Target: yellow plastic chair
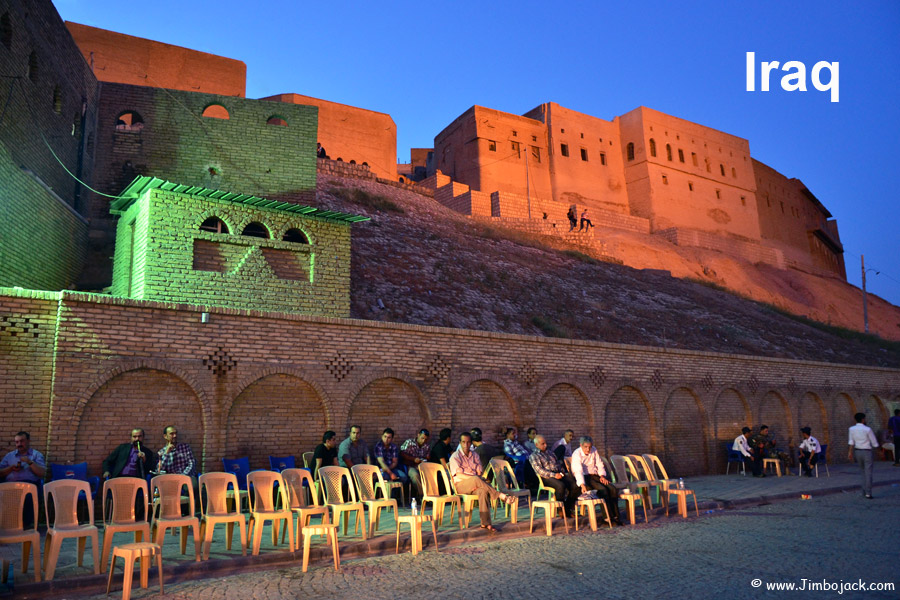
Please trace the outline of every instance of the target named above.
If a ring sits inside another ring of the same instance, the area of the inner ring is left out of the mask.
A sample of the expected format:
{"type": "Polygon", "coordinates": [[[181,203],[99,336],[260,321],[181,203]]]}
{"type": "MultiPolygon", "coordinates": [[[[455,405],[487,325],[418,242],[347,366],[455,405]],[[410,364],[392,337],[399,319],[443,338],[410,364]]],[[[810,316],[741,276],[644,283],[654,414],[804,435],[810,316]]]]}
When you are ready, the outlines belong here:
{"type": "MultiPolygon", "coordinates": [[[[229,492],[238,491],[238,482],[234,473],[216,472],[201,474],[198,479],[201,501],[200,536],[204,543],[203,553],[203,559],[208,560],[215,525],[221,523],[226,524],[226,549],[231,551],[234,526],[238,525],[242,552],[242,556],[246,556],[247,544],[247,526],[244,514],[240,511],[240,507],[234,507],[234,503],[229,501],[229,492]],[[206,503],[201,502],[205,492],[206,503]]],[[[232,492],[231,498],[235,497],[232,492]]]]}
{"type": "Polygon", "coordinates": [[[552,536],[552,521],[556,514],[560,514],[563,518],[566,532],[568,535],[568,525],[563,502],[552,500],[546,500],[544,501],[536,501],[531,504],[530,515],[530,524],[529,533],[533,533],[533,527],[535,512],[538,509],[543,509],[546,523],[546,536],[552,536]]]}
{"type": "Polygon", "coordinates": [[[633,465],[626,457],[619,455],[613,455],[610,459],[612,464],[616,487],[620,490],[619,499],[626,502],[628,509],[629,521],[633,526],[636,521],[635,509],[637,503],[640,502],[645,518],[645,522],[649,522],[646,509],[649,502],[649,493],[644,489],[640,489],[641,482],[637,480],[637,474],[633,465]],[[634,491],[638,487],[641,491],[634,491]]]}
{"type": "Polygon", "coordinates": [[[49,522],[44,547],[44,574],[47,581],[52,580],[58,560],[62,540],[69,538],[76,538],[78,547],[78,567],[82,566],[85,545],[87,538],[91,539],[95,575],[100,573],[98,528],[94,525],[94,507],[91,498],[90,484],[86,481],[69,479],[48,482],[44,486],[44,505],[49,508],[52,497],[54,509],[54,518],[52,526],[49,522]],[[78,522],[78,497],[83,492],[88,500],[88,523],[83,525],[78,522]]]}
{"type": "MultiPolygon", "coordinates": [[[[38,489],[35,484],[24,482],[5,482],[0,484],[0,545],[15,544],[22,543],[22,574],[27,572],[29,557],[33,549],[33,557],[35,577],[35,581],[41,581],[40,548],[40,535],[37,530],[38,512],[38,489]],[[33,504],[34,524],[32,529],[24,530],[23,515],[23,510],[29,494],[33,504]]],[[[8,566],[4,558],[2,577],[2,582],[7,583],[8,566]]]]}
{"type": "Polygon", "coordinates": [[[146,518],[149,513],[149,490],[146,480],[134,477],[120,477],[104,481],[102,493],[102,508],[104,520],[104,535],[101,554],[101,572],[105,572],[107,567],[115,533],[133,532],[135,544],[150,539],[150,525],[146,518]],[[140,520],[136,518],[135,508],[138,492],[142,492],[142,498],[145,506],[144,519],[140,520]]]}
{"type": "MultiPolygon", "coordinates": [[[[303,468],[285,468],[281,473],[287,488],[290,508],[297,518],[295,538],[299,549],[301,538],[301,532],[302,528],[310,525],[312,516],[321,516],[323,525],[329,524],[329,515],[328,508],[320,504],[316,486],[309,471],[303,468]]],[[[284,543],[287,528],[282,527],[282,543],[284,543]]],[[[287,523],[289,527],[293,523],[287,523]]]]}
{"type": "MultiPolygon", "coordinates": [[[[527,501],[527,506],[530,511],[531,499],[531,495],[530,490],[521,488],[518,482],[513,469],[507,460],[496,457],[490,460],[490,467],[493,471],[494,475],[494,485],[497,490],[510,496],[518,498],[525,498],[527,501]]],[[[508,518],[512,507],[519,508],[518,502],[513,505],[504,502],[506,515],[508,518]]],[[[512,522],[517,522],[516,513],[513,511],[512,522]]],[[[496,515],[497,504],[495,504],[495,510],[494,514],[496,515]]]]}
{"type": "Polygon", "coordinates": [[[653,488],[657,491],[657,499],[662,503],[667,502],[667,499],[662,501],[660,492],[663,488],[662,483],[656,480],[654,475],[645,462],[642,456],[638,455],[626,455],[625,460],[630,472],[633,473],[633,478],[639,482],[638,487],[643,490],[646,490],[646,497],[648,501],[648,507],[653,508],[653,502],[650,496],[650,489],[653,488]]]}
{"type": "Polygon", "coordinates": [[[341,522],[341,514],[344,518],[343,525],[343,535],[347,535],[350,512],[357,511],[357,516],[354,534],[361,531],[362,539],[366,540],[365,512],[363,503],[358,501],[354,484],[349,469],[337,466],[329,466],[319,468],[318,473],[325,495],[325,504],[332,510],[332,522],[338,526],[341,522]],[[343,482],[346,482],[350,498],[344,498],[343,482]]]}
{"type": "Polygon", "coordinates": [[[445,490],[452,490],[449,475],[442,465],[435,463],[419,463],[419,469],[423,486],[422,513],[424,513],[428,504],[432,504],[432,514],[436,522],[437,528],[441,527],[446,506],[449,504],[451,508],[450,523],[453,521],[454,510],[458,510],[460,530],[463,526],[461,497],[452,493],[440,495],[439,479],[443,478],[445,490]]]}
{"type": "Polygon", "coordinates": [[[154,543],[162,548],[167,530],[171,528],[179,527],[181,535],[181,554],[186,554],[188,527],[191,528],[195,544],[195,560],[199,562],[201,558],[201,539],[199,535],[199,520],[195,515],[195,497],[191,478],[185,475],[175,474],[164,474],[152,478],[150,484],[154,500],[153,518],[151,524],[151,537],[154,543]],[[187,516],[182,515],[182,503],[187,504],[187,516]],[[182,497],[183,488],[187,488],[187,495],[182,497]]]}
{"type": "Polygon", "coordinates": [[[288,527],[289,549],[292,553],[295,549],[293,523],[293,517],[288,496],[288,491],[281,473],[260,470],[251,472],[247,474],[248,487],[252,487],[253,491],[250,496],[250,519],[249,523],[251,532],[252,552],[254,556],[259,554],[263,526],[266,521],[271,521],[272,540],[274,546],[278,541],[278,528],[285,520],[288,527]]]}
{"type": "Polygon", "coordinates": [[[381,511],[385,509],[393,509],[395,522],[398,523],[398,510],[397,501],[390,496],[388,487],[378,467],[371,465],[354,465],[351,469],[359,494],[359,498],[369,511],[369,526],[368,535],[372,538],[379,527],[381,511]],[[382,491],[383,499],[376,499],[378,490],[382,491]]]}

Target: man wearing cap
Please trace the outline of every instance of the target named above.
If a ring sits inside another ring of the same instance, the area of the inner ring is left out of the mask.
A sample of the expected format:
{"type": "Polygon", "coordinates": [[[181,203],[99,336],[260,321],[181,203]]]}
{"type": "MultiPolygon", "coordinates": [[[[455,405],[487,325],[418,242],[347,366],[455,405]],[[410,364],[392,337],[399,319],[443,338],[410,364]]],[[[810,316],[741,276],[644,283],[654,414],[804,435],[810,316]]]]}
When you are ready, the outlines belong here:
{"type": "Polygon", "coordinates": [[[817,464],[819,451],[821,453],[821,447],[817,439],[811,436],[811,428],[807,426],[800,429],[803,439],[799,447],[800,455],[799,460],[801,464],[803,474],[808,477],[812,477],[812,468],[817,464]]]}
{"type": "Polygon", "coordinates": [[[731,450],[740,452],[743,458],[745,467],[749,465],[754,476],[758,476],[757,468],[762,466],[757,464],[751,452],[748,440],[750,436],[751,428],[744,426],[741,433],[735,439],[731,450]]]}
{"type": "Polygon", "coordinates": [[[877,439],[871,429],[866,424],[866,414],[861,412],[854,415],[856,425],[849,428],[849,445],[848,460],[854,460],[860,465],[863,481],[863,493],[865,498],[872,499],[872,483],[873,455],[874,449],[878,447],[877,439]]]}

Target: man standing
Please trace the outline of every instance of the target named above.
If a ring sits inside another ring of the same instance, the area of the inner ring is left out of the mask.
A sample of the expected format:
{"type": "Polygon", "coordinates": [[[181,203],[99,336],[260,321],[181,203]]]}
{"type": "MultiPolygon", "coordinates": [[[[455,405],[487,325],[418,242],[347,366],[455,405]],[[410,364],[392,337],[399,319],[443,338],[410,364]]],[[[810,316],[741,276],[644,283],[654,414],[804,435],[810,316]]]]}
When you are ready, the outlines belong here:
{"type": "Polygon", "coordinates": [[[102,463],[103,479],[121,477],[135,477],[143,479],[151,472],[155,470],[157,463],[157,455],[147,450],[144,444],[145,431],[141,428],[136,428],[131,431],[131,443],[125,443],[118,445],[102,463]]]}
{"type": "Polygon", "coordinates": [[[574,431],[570,429],[566,429],[562,438],[553,444],[551,451],[555,453],[556,457],[562,462],[566,456],[571,457],[574,450],[572,442],[574,438],[574,431]]]}
{"type": "Polygon", "coordinates": [[[800,455],[799,460],[802,469],[802,473],[808,477],[812,477],[812,468],[817,464],[818,458],[818,453],[821,452],[821,447],[817,439],[811,436],[811,427],[802,427],[801,432],[803,439],[799,447],[800,455]]]}
{"type": "Polygon", "coordinates": [[[336,432],[329,430],[324,433],[322,439],[322,443],[317,446],[314,451],[312,476],[315,479],[319,468],[326,466],[338,466],[337,458],[338,450],[337,452],[336,432]]]}
{"type": "Polygon", "coordinates": [[[860,466],[863,479],[863,493],[865,498],[872,499],[872,483],[873,455],[874,449],[878,447],[878,442],[872,430],[866,424],[866,414],[861,412],[854,415],[856,425],[849,428],[849,449],[848,456],[849,460],[855,460],[860,466]]]}
{"type": "Polygon", "coordinates": [[[573,517],[575,506],[580,490],[574,477],[571,473],[565,473],[562,465],[553,453],[547,451],[547,443],[543,436],[538,435],[533,439],[537,450],[529,456],[529,461],[537,476],[541,478],[544,486],[553,489],[557,500],[564,502],[566,517],[573,517]]]}
{"type": "Polygon", "coordinates": [[[409,480],[407,475],[399,465],[399,448],[393,442],[394,431],[390,428],[386,428],[383,432],[382,439],[375,445],[374,452],[376,460],[382,471],[382,476],[392,481],[400,481],[405,484],[409,480]]]}
{"type": "Polygon", "coordinates": [[[479,457],[471,450],[472,438],[471,433],[465,432],[460,435],[459,448],[451,455],[449,463],[451,476],[456,487],[457,492],[461,494],[472,494],[477,495],[481,522],[481,528],[487,529],[492,532],[498,531],[491,525],[491,500],[501,500],[510,504],[514,499],[488,485],[482,478],[483,469],[479,457]]]}
{"type": "Polygon", "coordinates": [[[615,524],[621,525],[618,509],[618,490],[606,476],[605,468],[597,451],[593,446],[593,439],[589,436],[582,436],[580,440],[579,448],[572,453],[572,471],[577,484],[580,488],[581,493],[585,493],[590,489],[596,490],[600,498],[604,500],[611,518],[615,524]]]}
{"type": "Polygon", "coordinates": [[[350,429],[349,436],[341,442],[338,452],[339,465],[349,469],[358,464],[371,464],[371,457],[366,443],[360,438],[361,428],[359,425],[353,425],[350,429]]]}
{"type": "Polygon", "coordinates": [[[747,465],[751,466],[753,476],[759,476],[761,465],[761,460],[758,464],[754,459],[753,455],[750,450],[750,446],[748,440],[750,436],[751,428],[744,426],[742,430],[741,434],[735,438],[732,448],[733,451],[739,451],[743,457],[745,470],[747,465]]]}
{"type": "Polygon", "coordinates": [[[422,428],[418,433],[416,438],[407,439],[402,445],[400,450],[402,459],[407,470],[407,474],[411,484],[411,495],[423,496],[423,490],[418,465],[427,461],[430,454],[430,447],[428,443],[430,433],[428,429],[422,428]]]}
{"type": "Polygon", "coordinates": [[[175,426],[167,426],[164,430],[164,439],[166,443],[164,447],[158,451],[158,466],[160,474],[181,474],[191,477],[196,483],[196,462],[191,447],[186,443],[177,443],[177,430],[175,426]]]}
{"type": "MultiPolygon", "coordinates": [[[[9,452],[0,462],[0,478],[8,482],[18,481],[22,482],[37,483],[43,479],[46,471],[46,464],[43,455],[38,451],[30,448],[30,434],[25,431],[19,431],[14,438],[16,450],[9,452]]],[[[25,506],[31,506],[27,502],[25,506]]]]}
{"type": "Polygon", "coordinates": [[[894,451],[893,449],[894,461],[893,466],[900,467],[900,456],[898,456],[898,450],[900,450],[900,409],[894,409],[894,415],[888,420],[888,428],[891,432],[893,437],[894,451]]]}

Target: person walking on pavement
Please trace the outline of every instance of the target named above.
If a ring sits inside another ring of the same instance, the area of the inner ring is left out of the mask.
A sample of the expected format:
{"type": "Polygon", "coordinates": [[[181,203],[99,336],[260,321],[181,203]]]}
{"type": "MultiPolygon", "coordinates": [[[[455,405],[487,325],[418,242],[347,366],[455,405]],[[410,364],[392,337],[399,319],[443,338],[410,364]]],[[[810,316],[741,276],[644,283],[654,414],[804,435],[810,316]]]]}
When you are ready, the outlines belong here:
{"type": "Polygon", "coordinates": [[[849,428],[849,448],[848,457],[850,461],[854,460],[860,465],[863,482],[863,493],[865,498],[872,499],[872,485],[873,455],[874,449],[878,447],[878,442],[871,428],[866,425],[866,414],[861,412],[854,415],[856,425],[849,428]]]}

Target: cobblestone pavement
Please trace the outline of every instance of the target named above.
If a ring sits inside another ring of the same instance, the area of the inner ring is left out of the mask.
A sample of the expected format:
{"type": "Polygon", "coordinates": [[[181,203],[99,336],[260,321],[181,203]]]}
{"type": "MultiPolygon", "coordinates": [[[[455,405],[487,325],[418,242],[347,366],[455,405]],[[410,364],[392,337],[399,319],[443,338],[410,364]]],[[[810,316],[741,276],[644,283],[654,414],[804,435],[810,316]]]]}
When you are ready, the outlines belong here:
{"type": "MultiPolygon", "coordinates": [[[[525,537],[451,546],[436,553],[426,540],[426,551],[415,557],[408,553],[345,560],[338,574],[323,561],[311,566],[307,574],[301,572],[299,560],[277,567],[263,567],[222,577],[188,580],[167,577],[165,597],[151,588],[133,590],[133,598],[173,599],[261,599],[321,597],[449,599],[458,597],[536,599],[565,596],[592,598],[631,598],[651,597],[744,599],[769,597],[850,598],[900,598],[900,571],[897,567],[900,535],[900,485],[877,487],[875,500],[864,500],[858,490],[735,510],[703,512],[699,518],[654,518],[650,523],[594,532],[588,529],[564,535],[561,521],[550,538],[538,533],[525,537]],[[896,590],[888,591],[766,591],[766,584],[781,583],[804,585],[808,586],[882,582],[894,584],[896,590]],[[753,588],[750,581],[760,579],[763,587],[753,588]]],[[[105,595],[75,594],[53,593],[52,598],[102,599],[105,595]]],[[[120,582],[113,589],[120,595],[120,582]]]]}

